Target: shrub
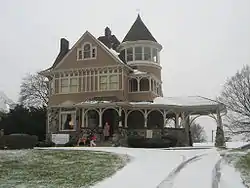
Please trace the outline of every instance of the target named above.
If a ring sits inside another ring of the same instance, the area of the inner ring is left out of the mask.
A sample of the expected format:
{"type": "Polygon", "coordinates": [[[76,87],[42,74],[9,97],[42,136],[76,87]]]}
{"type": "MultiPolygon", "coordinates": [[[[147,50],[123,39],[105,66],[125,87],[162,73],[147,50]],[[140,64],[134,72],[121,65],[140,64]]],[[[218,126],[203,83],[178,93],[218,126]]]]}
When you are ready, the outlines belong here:
{"type": "Polygon", "coordinates": [[[42,142],[38,142],[36,145],[36,147],[54,147],[55,145],[56,144],[50,141],[44,141],[42,142]]]}
{"type": "Polygon", "coordinates": [[[215,146],[218,147],[225,147],[224,132],[222,127],[218,126],[217,125],[216,135],[215,142],[215,146]]]}
{"type": "Polygon", "coordinates": [[[129,147],[140,148],[163,148],[172,147],[176,146],[177,142],[177,139],[173,137],[166,136],[163,138],[146,138],[139,136],[131,136],[127,138],[128,145],[129,147]]]}
{"type": "Polygon", "coordinates": [[[5,135],[0,138],[0,147],[1,149],[5,148],[10,149],[30,149],[34,148],[37,142],[38,138],[39,137],[31,135],[23,134],[13,134],[9,135],[5,135]]]}

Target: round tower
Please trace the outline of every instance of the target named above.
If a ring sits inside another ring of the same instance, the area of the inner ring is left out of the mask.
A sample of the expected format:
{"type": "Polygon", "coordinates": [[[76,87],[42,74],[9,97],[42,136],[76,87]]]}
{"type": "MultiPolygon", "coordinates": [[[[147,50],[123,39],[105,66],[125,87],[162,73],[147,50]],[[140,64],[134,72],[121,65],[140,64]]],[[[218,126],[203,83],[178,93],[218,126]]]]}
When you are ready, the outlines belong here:
{"type": "Polygon", "coordinates": [[[153,36],[146,26],[143,22],[139,14],[138,14],[137,18],[119,46],[118,45],[118,50],[124,62],[133,68],[139,70],[137,71],[146,72],[154,77],[157,83],[157,87],[159,91],[157,94],[161,96],[162,91],[161,80],[161,70],[162,68],[160,62],[160,52],[162,49],[162,47],[153,36]]]}

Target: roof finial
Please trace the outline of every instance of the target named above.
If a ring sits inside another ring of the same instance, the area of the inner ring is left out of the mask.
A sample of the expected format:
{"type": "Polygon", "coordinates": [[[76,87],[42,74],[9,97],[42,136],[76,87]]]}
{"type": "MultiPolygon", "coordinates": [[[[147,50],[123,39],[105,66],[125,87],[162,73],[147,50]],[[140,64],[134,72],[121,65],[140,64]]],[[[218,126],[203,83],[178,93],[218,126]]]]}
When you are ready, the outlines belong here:
{"type": "Polygon", "coordinates": [[[141,9],[137,8],[136,11],[138,15],[139,17],[140,15],[140,10],[141,9]]]}

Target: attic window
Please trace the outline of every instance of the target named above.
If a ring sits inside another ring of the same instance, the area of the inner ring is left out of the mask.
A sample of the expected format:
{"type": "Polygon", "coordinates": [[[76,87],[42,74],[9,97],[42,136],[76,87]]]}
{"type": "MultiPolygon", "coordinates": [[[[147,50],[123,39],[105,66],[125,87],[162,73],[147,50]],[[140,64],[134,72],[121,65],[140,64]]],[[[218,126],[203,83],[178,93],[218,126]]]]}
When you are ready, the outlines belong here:
{"type": "Polygon", "coordinates": [[[85,44],[83,50],[84,48],[84,59],[90,58],[91,56],[90,57],[91,53],[91,48],[90,44],[85,44]]]}
{"type": "Polygon", "coordinates": [[[93,46],[91,46],[93,45],[89,43],[85,43],[82,47],[77,49],[77,60],[84,60],[91,59],[95,59],[97,55],[97,47],[93,46]]]}

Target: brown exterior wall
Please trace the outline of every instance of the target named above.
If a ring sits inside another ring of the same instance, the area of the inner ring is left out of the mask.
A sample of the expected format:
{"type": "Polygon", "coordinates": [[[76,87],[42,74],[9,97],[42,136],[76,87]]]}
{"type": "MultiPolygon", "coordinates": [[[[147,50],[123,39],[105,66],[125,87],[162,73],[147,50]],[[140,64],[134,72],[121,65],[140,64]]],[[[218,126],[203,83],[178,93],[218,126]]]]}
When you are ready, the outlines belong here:
{"type": "Polygon", "coordinates": [[[147,66],[139,65],[141,66],[137,66],[137,68],[139,71],[152,73],[154,75],[160,80],[161,80],[161,70],[158,68],[147,66]]]}
{"type": "Polygon", "coordinates": [[[121,91],[111,91],[93,92],[76,93],[68,94],[62,94],[52,95],[49,100],[49,105],[57,105],[62,103],[66,101],[71,101],[75,103],[79,103],[84,101],[85,100],[89,98],[98,97],[116,96],[119,100],[125,100],[124,94],[123,90],[119,90],[121,91]]]}
{"type": "Polygon", "coordinates": [[[150,91],[146,92],[136,93],[128,93],[129,102],[130,101],[152,101],[156,96],[150,91]]]}
{"type": "Polygon", "coordinates": [[[118,65],[118,62],[117,62],[101,47],[87,34],[84,38],[84,40],[74,49],[73,50],[65,59],[55,70],[64,69],[69,69],[93,67],[103,67],[107,66],[118,65]],[[85,42],[89,42],[93,45],[97,47],[97,55],[96,59],[87,60],[83,60],[77,61],[77,48],[79,48],[85,42]]]}

